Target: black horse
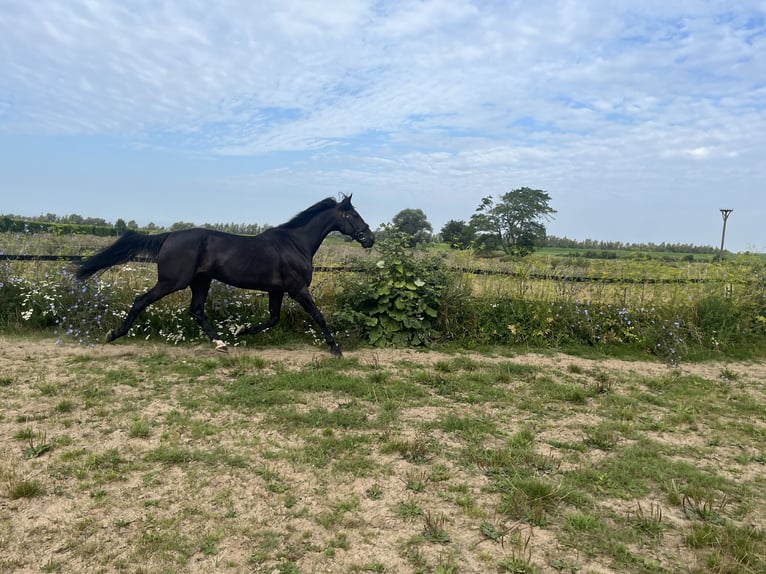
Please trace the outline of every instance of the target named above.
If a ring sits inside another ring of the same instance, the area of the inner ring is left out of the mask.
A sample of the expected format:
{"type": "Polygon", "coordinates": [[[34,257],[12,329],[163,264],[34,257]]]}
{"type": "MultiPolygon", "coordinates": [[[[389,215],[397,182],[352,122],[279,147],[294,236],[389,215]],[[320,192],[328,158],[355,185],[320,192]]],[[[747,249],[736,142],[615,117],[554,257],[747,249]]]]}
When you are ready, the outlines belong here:
{"type": "Polygon", "coordinates": [[[278,323],[285,292],[298,302],[320,327],[333,355],[340,357],[342,353],[308,289],[312,280],[314,255],[325,237],[334,230],[353,238],[366,248],[373,247],[374,236],[368,225],[353,208],[350,195],[339,202],[332,198],[325,199],[308,208],[286,223],[254,236],[242,236],[204,229],[192,229],[149,235],[129,231],[113,244],[80,264],[76,274],[79,279],[85,279],[103,269],[132,260],[139,256],[147,256],[157,263],[158,281],[150,290],[136,298],[122,325],[107,334],[106,341],[110,342],[126,334],[142,310],[170,293],[189,287],[192,293],[190,314],[221,351],[227,347],[205,316],[204,307],[212,279],[237,287],[264,291],[269,294],[269,320],[252,328],[240,327],[234,335],[257,334],[278,323]]]}

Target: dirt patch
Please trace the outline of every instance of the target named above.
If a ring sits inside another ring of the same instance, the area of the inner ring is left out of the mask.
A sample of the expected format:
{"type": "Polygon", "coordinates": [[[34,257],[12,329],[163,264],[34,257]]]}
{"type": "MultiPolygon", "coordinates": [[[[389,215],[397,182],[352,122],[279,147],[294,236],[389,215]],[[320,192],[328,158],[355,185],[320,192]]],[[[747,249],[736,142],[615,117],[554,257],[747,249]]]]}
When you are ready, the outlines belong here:
{"type": "MultiPolygon", "coordinates": [[[[498,449],[528,421],[512,419],[501,405],[476,406],[469,402],[424,404],[407,408],[390,431],[371,433],[330,428],[306,429],[298,435],[283,424],[266,424],[270,411],[250,413],[219,407],[212,399],[196,416],[195,403],[223,393],[242,369],[269,372],[309,370],[333,359],[322,349],[229,348],[225,363],[215,367],[218,380],[193,368],[201,358],[220,363],[221,355],[210,345],[187,347],[131,343],[85,347],[42,340],[0,337],[0,462],[0,572],[79,571],[289,572],[288,564],[300,565],[300,572],[400,572],[431,571],[494,572],[503,560],[530,559],[543,572],[558,572],[569,559],[554,530],[517,523],[495,512],[503,500],[485,473],[468,471],[456,457],[470,439],[436,428],[425,438],[421,428],[439,423],[447,414],[495,420],[502,434],[487,437],[481,448],[498,449]],[[372,440],[434,441],[441,450],[425,463],[408,461],[397,452],[379,451],[372,440]],[[375,468],[350,475],[332,467],[345,456],[374,459],[375,468]],[[330,451],[331,463],[321,462],[311,451],[360,438],[356,452],[330,451]],[[41,497],[12,496],[7,486],[23,482],[41,486],[41,497]],[[174,368],[145,371],[160,356],[174,368]],[[29,454],[27,449],[50,442],[52,453],[29,454]],[[135,421],[157,425],[143,434],[135,421]],[[91,380],[83,366],[101,374],[91,380]],[[29,439],[17,435],[30,430],[29,439]]],[[[658,363],[531,353],[512,356],[362,348],[344,353],[361,368],[408,374],[418,369],[446,369],[452,361],[482,365],[506,363],[532,367],[577,386],[602,371],[621,385],[645,378],[691,375],[727,384],[727,377],[758,398],[766,374],[766,365],[755,362],[714,362],[671,367],[658,363]]],[[[599,425],[599,415],[585,407],[577,409],[566,406],[555,411],[556,420],[535,437],[545,448],[542,456],[563,461],[553,472],[569,471],[583,462],[564,460],[569,454],[546,443],[582,443],[583,429],[599,425]]],[[[319,411],[333,415],[353,404],[329,391],[317,391],[288,406],[297,418],[319,411]]],[[[703,436],[656,432],[651,439],[670,445],[703,449],[703,436]]],[[[600,558],[578,558],[580,570],[604,573],[617,572],[600,558]]],[[[636,504],[611,500],[603,505],[621,517],[637,510],[636,504]]],[[[726,470],[726,478],[757,480],[757,468],[750,466],[738,473],[726,470]]],[[[684,516],[664,506],[668,523],[682,525],[684,516]]],[[[588,455],[593,465],[610,453],[596,449],[588,455]]],[[[728,446],[719,453],[729,461],[741,453],[728,446]]],[[[527,383],[512,379],[500,384],[513,389],[527,383]]],[[[644,510],[663,503],[651,498],[644,500],[644,510]]],[[[760,454],[751,444],[744,452],[754,458],[760,454]]],[[[374,405],[365,405],[372,420],[374,405]]]]}
{"type": "MultiPolygon", "coordinates": [[[[344,351],[344,358],[358,361],[362,365],[392,369],[403,363],[427,366],[460,358],[474,360],[481,363],[504,362],[563,370],[574,368],[589,371],[600,369],[651,377],[674,373],[682,375],[691,375],[711,379],[721,378],[726,370],[745,379],[763,380],[766,376],[766,364],[761,362],[713,361],[702,363],[681,364],[675,368],[656,361],[619,360],[610,358],[588,359],[560,353],[527,353],[509,356],[467,352],[451,353],[405,349],[380,348],[344,351]]],[[[133,361],[138,357],[160,352],[182,361],[184,357],[202,355],[219,356],[213,345],[206,344],[195,347],[175,347],[164,344],[122,344],[83,346],[61,343],[51,339],[31,340],[0,337],[0,360],[7,361],[6,365],[20,367],[27,361],[51,360],[55,364],[80,356],[87,356],[105,362],[133,361]]],[[[283,365],[287,368],[299,369],[313,363],[330,359],[330,355],[322,348],[305,346],[288,349],[280,348],[251,348],[229,347],[226,356],[233,357],[256,355],[269,362],[283,365]]]]}

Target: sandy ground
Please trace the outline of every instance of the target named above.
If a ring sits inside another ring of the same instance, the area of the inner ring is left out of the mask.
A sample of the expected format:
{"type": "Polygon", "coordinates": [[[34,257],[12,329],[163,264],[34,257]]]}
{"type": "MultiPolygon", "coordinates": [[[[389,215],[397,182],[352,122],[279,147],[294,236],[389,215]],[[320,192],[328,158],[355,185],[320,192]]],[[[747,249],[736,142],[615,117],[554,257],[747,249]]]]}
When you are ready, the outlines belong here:
{"type": "MultiPolygon", "coordinates": [[[[70,557],[71,551],[66,530],[73,528],[95,528],[94,539],[104,538],[104,548],[93,551],[115,554],[109,563],[118,563],[121,553],[128,557],[131,551],[127,542],[108,535],[115,517],[93,510],[93,494],[78,492],[63,496],[46,496],[44,505],[10,500],[0,493],[0,549],[10,549],[10,554],[0,558],[0,572],[38,572],[48,563],[50,572],[58,562],[68,565],[62,571],[110,571],[70,557]],[[81,516],[73,522],[71,514],[85,513],[85,506],[93,525],[81,516]],[[28,537],[29,547],[18,541],[19,531],[28,537]],[[31,562],[24,549],[36,557],[31,562]]],[[[23,385],[59,385],[71,379],[67,366],[79,356],[87,356],[101,364],[132,365],[137,359],[161,351],[179,360],[190,355],[217,357],[212,344],[181,348],[147,344],[119,344],[88,347],[57,343],[53,340],[0,337],[0,378],[23,385]]],[[[357,563],[352,559],[345,562],[364,566],[365,557],[373,555],[383,563],[402,565],[400,532],[396,520],[379,509],[395,506],[395,496],[401,497],[401,476],[407,472],[402,461],[392,458],[388,463],[394,470],[389,484],[384,484],[382,499],[355,512],[360,532],[383,533],[394,541],[389,547],[370,540],[355,540],[351,547],[360,554],[357,563]]],[[[608,359],[593,360],[560,354],[521,354],[510,357],[467,354],[459,355],[483,362],[500,361],[551,368],[565,371],[575,365],[588,372],[598,369],[648,376],[660,376],[672,369],[662,363],[608,359]]],[[[427,366],[457,357],[448,353],[384,349],[362,349],[344,352],[345,358],[386,369],[400,369],[402,362],[427,366]]],[[[280,363],[289,369],[299,369],[330,356],[324,349],[306,347],[297,349],[259,348],[229,348],[228,356],[255,354],[268,362],[280,363]]],[[[747,380],[766,381],[766,364],[758,362],[708,362],[699,364],[682,364],[677,371],[717,380],[726,369],[747,380]]],[[[6,481],[22,465],[6,461],[17,456],[18,443],[7,434],[20,427],[17,421],[22,410],[33,420],[39,406],[30,404],[6,411],[0,406],[0,425],[6,434],[0,436],[0,456],[6,460],[3,468],[6,481]]],[[[141,484],[139,477],[132,477],[118,488],[141,498],[146,505],[174,490],[183,489],[189,479],[177,468],[171,468],[161,485],[153,489],[141,484]]],[[[261,491],[248,489],[236,502],[238,514],[268,515],[280,511],[269,505],[261,484],[261,491]]],[[[73,443],[101,441],[100,447],[127,444],[124,434],[81,436],[77,433],[94,433],[87,425],[75,424],[66,431],[73,443]]],[[[322,502],[316,498],[317,485],[311,476],[302,478],[292,475],[293,492],[308,508],[322,502]]],[[[219,548],[218,559],[233,564],[248,564],[248,543],[228,540],[229,548],[219,548]]],[[[202,490],[214,499],[217,491],[238,489],[243,477],[234,472],[216,477],[202,490]]],[[[201,555],[178,571],[212,572],[210,557],[201,555]]],[[[539,529],[530,529],[522,535],[533,537],[536,550],[555,543],[548,533],[539,529]]],[[[366,489],[382,481],[378,479],[355,479],[352,490],[364,501],[366,489]]],[[[119,519],[127,530],[132,522],[141,522],[140,507],[124,510],[119,519]]],[[[311,566],[311,572],[341,572],[330,558],[320,559],[311,566]]],[[[482,572],[481,563],[461,563],[461,572],[482,572]]],[[[453,541],[466,547],[482,543],[475,535],[471,538],[453,541]]],[[[588,572],[613,572],[606,567],[590,562],[588,572]]],[[[44,476],[50,469],[40,466],[23,471],[44,476]]],[[[486,477],[472,477],[476,491],[480,492],[486,477]]],[[[312,523],[296,524],[296,530],[310,531],[312,523]]],[[[158,571],[150,563],[143,566],[144,571],[158,571]]],[[[417,415],[426,418],[433,415],[425,409],[417,415]]],[[[153,405],[157,413],[167,406],[153,405]]],[[[143,571],[125,566],[125,572],[143,571]]],[[[220,571],[241,571],[223,566],[220,571]]],[[[283,439],[265,436],[264,441],[283,439]]]]}

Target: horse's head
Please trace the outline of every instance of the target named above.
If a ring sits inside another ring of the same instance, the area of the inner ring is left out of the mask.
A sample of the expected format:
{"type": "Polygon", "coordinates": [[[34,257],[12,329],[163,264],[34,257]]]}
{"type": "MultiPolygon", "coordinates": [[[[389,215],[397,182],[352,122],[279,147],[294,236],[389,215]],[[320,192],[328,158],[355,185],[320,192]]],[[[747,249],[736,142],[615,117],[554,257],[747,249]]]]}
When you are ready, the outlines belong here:
{"type": "Polygon", "coordinates": [[[375,242],[374,235],[367,224],[351,204],[351,195],[345,197],[338,205],[339,217],[339,223],[338,228],[341,233],[351,237],[358,242],[365,248],[371,248],[375,242]]]}

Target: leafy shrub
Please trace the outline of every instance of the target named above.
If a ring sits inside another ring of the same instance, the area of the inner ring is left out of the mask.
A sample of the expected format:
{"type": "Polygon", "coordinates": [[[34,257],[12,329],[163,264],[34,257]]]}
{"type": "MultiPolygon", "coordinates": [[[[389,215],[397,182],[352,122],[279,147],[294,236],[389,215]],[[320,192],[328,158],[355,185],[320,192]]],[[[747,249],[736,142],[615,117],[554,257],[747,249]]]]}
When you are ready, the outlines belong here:
{"type": "Polygon", "coordinates": [[[380,259],[375,263],[367,264],[359,280],[348,285],[339,296],[339,308],[335,317],[336,321],[350,331],[354,331],[370,344],[375,345],[416,346],[428,344],[441,336],[438,319],[442,296],[449,283],[448,274],[438,260],[432,257],[416,258],[408,247],[408,236],[391,230],[379,243],[380,259]]]}
{"type": "Polygon", "coordinates": [[[711,342],[715,348],[726,348],[737,339],[737,335],[742,326],[743,309],[731,299],[712,295],[695,302],[693,310],[700,332],[710,334],[711,342]]]}

